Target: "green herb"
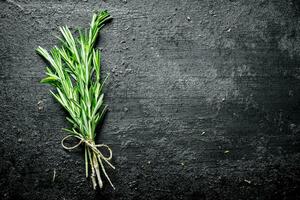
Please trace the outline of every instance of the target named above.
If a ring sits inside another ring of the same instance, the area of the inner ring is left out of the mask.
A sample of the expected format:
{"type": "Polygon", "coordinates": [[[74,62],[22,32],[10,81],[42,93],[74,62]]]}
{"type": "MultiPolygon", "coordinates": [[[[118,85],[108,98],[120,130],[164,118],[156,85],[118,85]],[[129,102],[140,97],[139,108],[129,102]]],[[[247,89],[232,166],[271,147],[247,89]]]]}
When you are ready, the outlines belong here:
{"type": "Polygon", "coordinates": [[[112,151],[107,145],[101,144],[95,144],[95,130],[97,126],[102,119],[108,107],[104,103],[103,86],[107,76],[103,81],[100,72],[100,64],[101,54],[99,50],[94,48],[95,42],[100,30],[110,17],[108,11],[103,11],[93,15],[89,30],[85,30],[84,33],[79,30],[79,38],[74,38],[68,27],[60,27],[60,31],[63,37],[59,38],[62,44],[60,48],[56,46],[49,52],[41,47],[37,47],[37,52],[49,62],[50,66],[46,68],[47,77],[41,80],[41,83],[45,83],[55,87],[57,92],[50,91],[57,101],[68,111],[69,115],[66,119],[69,121],[72,127],[68,129],[63,129],[70,134],[62,140],[62,144],[65,149],[74,149],[83,143],[85,152],[86,175],[88,178],[89,164],[91,169],[91,177],[94,189],[98,185],[102,189],[103,183],[99,172],[103,173],[113,188],[114,188],[107,174],[104,166],[104,162],[114,169],[110,162],[112,155],[112,151]],[[70,137],[74,137],[79,139],[79,143],[72,147],[66,147],[63,142],[70,137]],[[110,155],[107,157],[100,152],[101,147],[107,148],[110,155]]]}

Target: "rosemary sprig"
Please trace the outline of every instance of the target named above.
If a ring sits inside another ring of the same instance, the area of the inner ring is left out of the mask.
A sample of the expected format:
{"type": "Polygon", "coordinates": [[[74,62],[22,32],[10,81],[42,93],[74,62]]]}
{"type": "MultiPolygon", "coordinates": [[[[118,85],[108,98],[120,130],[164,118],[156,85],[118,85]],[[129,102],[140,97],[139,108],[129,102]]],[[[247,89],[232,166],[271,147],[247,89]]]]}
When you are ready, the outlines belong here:
{"type": "Polygon", "coordinates": [[[102,120],[107,108],[103,100],[103,86],[107,76],[103,81],[100,72],[100,64],[101,54],[99,50],[94,48],[94,45],[100,30],[110,17],[108,11],[103,11],[93,15],[89,30],[83,32],[79,30],[79,38],[74,38],[68,27],[59,27],[63,38],[58,38],[62,44],[60,48],[56,46],[49,52],[41,47],[37,47],[37,52],[49,62],[50,66],[46,68],[47,77],[41,80],[41,83],[45,83],[55,87],[57,92],[50,91],[55,98],[69,113],[69,117],[66,118],[72,126],[70,129],[63,129],[70,134],[62,140],[63,147],[67,149],[77,148],[80,144],[84,144],[85,152],[85,156],[86,176],[88,177],[89,164],[91,168],[91,179],[95,190],[97,183],[101,189],[103,184],[100,174],[102,171],[113,188],[114,188],[105,170],[103,163],[105,162],[114,169],[110,162],[112,155],[111,149],[107,145],[101,144],[95,145],[95,130],[98,123],[102,120]],[[81,141],[73,147],[65,147],[64,140],[70,137],[76,137],[81,141]],[[106,147],[109,151],[110,155],[106,158],[100,151],[99,147],[106,147]]]}

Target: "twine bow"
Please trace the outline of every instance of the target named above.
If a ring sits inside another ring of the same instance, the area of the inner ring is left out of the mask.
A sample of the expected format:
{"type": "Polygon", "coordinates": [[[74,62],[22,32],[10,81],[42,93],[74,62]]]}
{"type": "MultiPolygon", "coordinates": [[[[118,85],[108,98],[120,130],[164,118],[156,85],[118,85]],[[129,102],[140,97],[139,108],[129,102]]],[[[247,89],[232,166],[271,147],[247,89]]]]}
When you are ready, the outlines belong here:
{"type": "Polygon", "coordinates": [[[99,161],[102,170],[105,176],[109,182],[111,186],[115,189],[109,177],[106,172],[105,168],[102,161],[105,161],[111,168],[115,169],[115,167],[109,162],[112,158],[112,151],[110,147],[108,145],[104,144],[95,144],[94,140],[89,140],[82,137],[83,136],[72,135],[68,135],[61,140],[61,144],[63,148],[67,150],[71,150],[76,148],[80,146],[81,144],[85,144],[86,146],[85,150],[86,168],[86,178],[88,175],[88,156],[89,158],[92,171],[91,177],[93,182],[94,188],[95,190],[97,183],[96,185],[96,181],[95,177],[97,176],[100,189],[101,187],[102,189],[103,185],[102,181],[98,164],[99,161]],[[65,140],[69,139],[69,138],[73,137],[79,139],[79,142],[73,146],[69,147],[64,144],[65,140]],[[109,156],[104,156],[99,149],[99,148],[104,147],[109,151],[109,156]]]}

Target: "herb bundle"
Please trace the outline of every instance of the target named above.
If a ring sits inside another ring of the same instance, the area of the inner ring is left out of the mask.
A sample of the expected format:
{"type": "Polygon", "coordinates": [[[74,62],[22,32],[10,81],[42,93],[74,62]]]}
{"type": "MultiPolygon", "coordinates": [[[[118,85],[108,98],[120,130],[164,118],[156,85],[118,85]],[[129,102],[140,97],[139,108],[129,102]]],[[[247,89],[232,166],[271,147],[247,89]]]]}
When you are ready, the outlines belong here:
{"type": "Polygon", "coordinates": [[[99,50],[94,48],[95,42],[101,29],[110,17],[108,11],[103,11],[93,15],[89,30],[83,32],[79,30],[79,38],[74,38],[68,27],[60,27],[60,31],[63,37],[58,39],[62,42],[61,48],[56,46],[49,52],[41,47],[36,48],[38,53],[49,62],[50,66],[46,68],[47,77],[40,81],[55,87],[57,92],[50,91],[55,98],[67,111],[69,115],[66,119],[69,121],[72,127],[68,129],[63,129],[70,134],[62,140],[62,146],[66,149],[73,149],[83,144],[85,152],[85,156],[86,178],[89,174],[89,165],[91,170],[91,179],[93,184],[93,188],[96,189],[97,185],[102,189],[103,183],[101,176],[102,172],[114,189],[114,187],[106,172],[104,162],[114,169],[114,167],[110,162],[112,155],[111,149],[106,144],[95,144],[95,131],[97,124],[102,121],[104,115],[108,107],[104,103],[103,85],[107,77],[103,80],[100,74],[100,64],[101,54],[99,50]],[[79,143],[71,147],[64,146],[64,141],[71,137],[79,139],[79,143]],[[109,152],[109,156],[104,156],[99,148],[106,148],[109,152]]]}

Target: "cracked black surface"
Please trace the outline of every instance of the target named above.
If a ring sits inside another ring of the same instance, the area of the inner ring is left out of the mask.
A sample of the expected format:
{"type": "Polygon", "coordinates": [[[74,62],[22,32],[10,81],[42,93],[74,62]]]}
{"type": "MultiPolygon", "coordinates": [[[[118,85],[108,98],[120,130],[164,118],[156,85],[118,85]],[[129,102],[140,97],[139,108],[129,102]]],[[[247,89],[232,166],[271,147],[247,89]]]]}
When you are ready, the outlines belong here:
{"type": "Polygon", "coordinates": [[[0,135],[0,199],[6,200],[15,199],[71,199],[215,199],[300,199],[300,93],[300,2],[295,0],[259,0],[247,1],[235,0],[205,1],[189,0],[140,1],[126,0],[47,1],[1,0],[0,5],[0,135]],[[107,182],[103,190],[93,191],[90,179],[85,178],[83,153],[80,149],[70,152],[63,150],[59,142],[67,134],[60,129],[67,126],[66,114],[49,94],[50,87],[40,84],[39,80],[44,76],[44,61],[34,52],[38,45],[49,48],[58,43],[53,35],[59,35],[58,26],[68,25],[73,31],[78,27],[88,27],[92,12],[99,9],[108,9],[114,19],[103,28],[98,45],[102,50],[102,73],[112,73],[106,88],[106,101],[109,105],[110,111],[98,131],[97,142],[108,144],[113,150],[113,160],[116,170],[108,172],[117,190],[112,190],[107,182]],[[56,175],[53,182],[54,170],[56,175]]]}

